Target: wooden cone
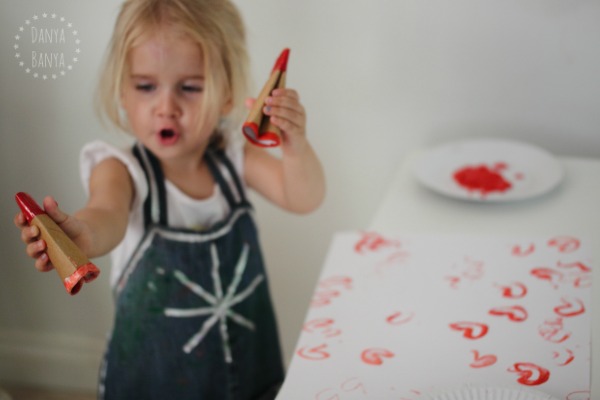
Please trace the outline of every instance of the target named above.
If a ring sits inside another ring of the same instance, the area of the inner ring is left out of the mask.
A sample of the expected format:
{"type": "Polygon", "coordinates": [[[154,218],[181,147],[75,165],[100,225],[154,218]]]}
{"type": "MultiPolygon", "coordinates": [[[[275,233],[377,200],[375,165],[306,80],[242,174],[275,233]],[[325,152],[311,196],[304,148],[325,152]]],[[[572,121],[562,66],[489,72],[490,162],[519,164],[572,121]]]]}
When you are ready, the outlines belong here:
{"type": "Polygon", "coordinates": [[[21,192],[16,195],[16,200],[24,215],[29,224],[37,226],[40,232],[40,238],[46,242],[47,249],[46,251],[51,262],[69,294],[74,295],[78,293],[84,282],[89,282],[96,278],[100,272],[98,268],[92,263],[79,248],[64,232],[37,204],[28,194],[21,192]]]}
{"type": "Polygon", "coordinates": [[[263,147],[273,147],[278,146],[281,142],[281,133],[278,127],[270,123],[269,118],[263,112],[266,98],[270,95],[273,90],[277,88],[285,88],[287,62],[289,55],[289,49],[285,48],[278,58],[268,79],[258,96],[243,126],[242,130],[247,139],[254,144],[263,147]]]}

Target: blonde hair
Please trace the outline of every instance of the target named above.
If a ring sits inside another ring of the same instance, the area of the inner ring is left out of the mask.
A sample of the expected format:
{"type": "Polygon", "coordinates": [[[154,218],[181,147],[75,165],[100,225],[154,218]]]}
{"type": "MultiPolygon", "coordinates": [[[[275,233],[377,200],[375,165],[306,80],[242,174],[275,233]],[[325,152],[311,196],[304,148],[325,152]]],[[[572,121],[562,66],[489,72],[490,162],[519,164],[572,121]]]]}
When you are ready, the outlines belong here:
{"type": "Polygon", "coordinates": [[[211,141],[222,146],[226,140],[225,133],[231,131],[240,121],[243,102],[248,90],[248,59],[245,38],[245,28],[238,10],[230,0],[126,0],[120,10],[104,62],[97,91],[96,106],[102,120],[110,122],[123,131],[128,132],[129,128],[120,106],[120,101],[124,79],[129,70],[128,55],[131,49],[146,35],[162,27],[178,29],[199,45],[203,56],[205,73],[204,100],[199,114],[202,121],[213,126],[219,125],[211,141]],[[229,100],[233,106],[233,110],[219,122],[223,105],[229,100]]]}

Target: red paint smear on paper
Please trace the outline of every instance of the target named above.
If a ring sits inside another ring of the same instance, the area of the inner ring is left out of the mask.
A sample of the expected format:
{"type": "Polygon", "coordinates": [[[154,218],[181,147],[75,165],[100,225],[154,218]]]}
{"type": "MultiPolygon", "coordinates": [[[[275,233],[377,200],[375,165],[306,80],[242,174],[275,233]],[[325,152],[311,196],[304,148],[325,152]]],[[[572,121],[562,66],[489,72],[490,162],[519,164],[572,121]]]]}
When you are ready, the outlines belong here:
{"type": "Polygon", "coordinates": [[[474,166],[467,165],[457,170],[453,173],[454,180],[462,187],[470,191],[475,191],[479,192],[484,196],[493,192],[505,192],[512,188],[511,183],[504,179],[500,172],[506,168],[506,163],[498,163],[492,169],[483,164],[474,166]]]}
{"type": "Polygon", "coordinates": [[[523,362],[521,363],[515,363],[512,368],[507,369],[509,372],[513,372],[519,374],[519,378],[517,380],[520,384],[528,386],[535,386],[540,385],[548,381],[550,376],[550,372],[546,369],[537,365],[532,363],[523,362]]]}
{"type": "Polygon", "coordinates": [[[457,289],[459,284],[461,280],[461,278],[457,276],[448,276],[444,278],[450,282],[450,287],[454,289],[457,289]]]}
{"type": "Polygon", "coordinates": [[[389,255],[380,265],[386,265],[405,262],[409,255],[409,253],[408,252],[402,251],[398,251],[389,255]]]}

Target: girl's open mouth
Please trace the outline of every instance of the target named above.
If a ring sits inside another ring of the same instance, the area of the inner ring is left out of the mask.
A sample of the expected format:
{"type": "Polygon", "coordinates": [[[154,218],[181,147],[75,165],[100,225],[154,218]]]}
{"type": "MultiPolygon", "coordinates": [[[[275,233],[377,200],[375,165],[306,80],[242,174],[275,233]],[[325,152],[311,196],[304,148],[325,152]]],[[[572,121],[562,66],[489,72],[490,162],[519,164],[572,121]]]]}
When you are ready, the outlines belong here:
{"type": "Polygon", "coordinates": [[[161,144],[164,145],[171,145],[175,143],[178,139],[179,138],[179,134],[175,131],[172,129],[161,129],[159,132],[159,139],[161,144]]]}

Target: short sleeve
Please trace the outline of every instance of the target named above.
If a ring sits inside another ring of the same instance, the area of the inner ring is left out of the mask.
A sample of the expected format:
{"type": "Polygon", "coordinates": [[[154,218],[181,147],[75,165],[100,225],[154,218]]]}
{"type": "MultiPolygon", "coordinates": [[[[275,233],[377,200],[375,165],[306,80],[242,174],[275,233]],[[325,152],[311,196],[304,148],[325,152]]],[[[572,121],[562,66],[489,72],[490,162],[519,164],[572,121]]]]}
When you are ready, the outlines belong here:
{"type": "Polygon", "coordinates": [[[85,145],[80,152],[80,174],[86,194],[89,196],[89,189],[90,179],[93,169],[101,162],[109,158],[115,158],[122,162],[126,167],[131,177],[135,187],[135,192],[132,205],[132,209],[137,209],[140,205],[141,199],[145,199],[148,192],[148,185],[143,171],[132,152],[128,149],[122,149],[102,141],[94,141],[85,145]]]}

